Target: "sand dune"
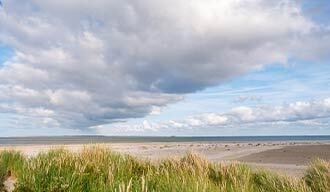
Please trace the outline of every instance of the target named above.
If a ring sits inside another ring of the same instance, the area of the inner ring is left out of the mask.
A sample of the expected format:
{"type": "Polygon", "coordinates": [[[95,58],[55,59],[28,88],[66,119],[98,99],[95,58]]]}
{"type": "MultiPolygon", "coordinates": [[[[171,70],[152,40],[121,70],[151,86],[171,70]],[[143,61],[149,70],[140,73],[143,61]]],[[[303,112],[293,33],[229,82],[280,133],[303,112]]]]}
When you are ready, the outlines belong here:
{"type": "MultiPolygon", "coordinates": [[[[306,167],[307,163],[314,158],[322,158],[330,161],[330,142],[316,142],[311,141],[305,142],[275,142],[270,142],[189,142],[185,143],[177,142],[155,143],[121,143],[101,144],[121,153],[126,153],[141,158],[145,158],[154,161],[160,160],[166,158],[174,158],[179,157],[189,152],[193,152],[198,153],[204,156],[209,160],[215,162],[237,160],[251,165],[256,168],[264,168],[269,169],[289,175],[301,176],[306,167]]],[[[9,149],[20,150],[29,157],[53,148],[63,147],[71,151],[80,151],[84,145],[26,145],[24,146],[0,147],[0,150],[9,149]]]]}

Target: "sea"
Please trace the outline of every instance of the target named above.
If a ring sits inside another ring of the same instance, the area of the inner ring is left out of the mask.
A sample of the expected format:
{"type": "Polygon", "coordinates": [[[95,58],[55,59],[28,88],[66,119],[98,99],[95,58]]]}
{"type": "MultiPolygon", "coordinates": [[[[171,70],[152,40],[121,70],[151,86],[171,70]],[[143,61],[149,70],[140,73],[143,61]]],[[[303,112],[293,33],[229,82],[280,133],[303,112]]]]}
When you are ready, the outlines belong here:
{"type": "Polygon", "coordinates": [[[0,146],[13,145],[33,145],[46,144],[50,145],[73,144],[81,144],[104,143],[132,143],[155,142],[244,142],[267,141],[330,141],[330,135],[292,136],[210,136],[179,137],[173,136],[169,137],[145,136],[105,136],[85,135],[83,136],[49,136],[27,137],[0,137],[0,146]]]}

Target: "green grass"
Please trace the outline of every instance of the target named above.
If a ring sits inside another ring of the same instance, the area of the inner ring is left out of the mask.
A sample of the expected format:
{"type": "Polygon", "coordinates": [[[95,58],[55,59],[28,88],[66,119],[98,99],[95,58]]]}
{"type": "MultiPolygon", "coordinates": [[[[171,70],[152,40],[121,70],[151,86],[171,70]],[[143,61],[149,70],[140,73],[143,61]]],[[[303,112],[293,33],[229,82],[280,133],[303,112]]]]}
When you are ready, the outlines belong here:
{"type": "Polygon", "coordinates": [[[325,161],[323,160],[317,159],[311,163],[304,177],[304,179],[313,192],[329,192],[330,190],[330,162],[325,161]]]}
{"type": "Polygon", "coordinates": [[[330,166],[329,162],[318,160],[312,162],[303,178],[295,178],[282,176],[277,174],[265,171],[255,171],[246,165],[234,162],[230,164],[214,164],[195,154],[188,154],[184,157],[180,159],[170,159],[155,163],[144,160],[139,160],[131,156],[119,154],[100,146],[89,146],[79,153],[74,153],[61,149],[52,150],[46,153],[42,153],[34,157],[29,158],[22,155],[21,153],[13,151],[6,151],[0,152],[0,191],[5,191],[3,183],[7,178],[9,173],[16,178],[17,182],[15,186],[15,191],[30,192],[79,192],[83,191],[94,192],[117,191],[115,192],[134,191],[149,192],[156,191],[177,192],[193,191],[210,192],[215,191],[226,192],[275,192],[279,191],[288,192],[323,192],[330,191],[330,166]]]}

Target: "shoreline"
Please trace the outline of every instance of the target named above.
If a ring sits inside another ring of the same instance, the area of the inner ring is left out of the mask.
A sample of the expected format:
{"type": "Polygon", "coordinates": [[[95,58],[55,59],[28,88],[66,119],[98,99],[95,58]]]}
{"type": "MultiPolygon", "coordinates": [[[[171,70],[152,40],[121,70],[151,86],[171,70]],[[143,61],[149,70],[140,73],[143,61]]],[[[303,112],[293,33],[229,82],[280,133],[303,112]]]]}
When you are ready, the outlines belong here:
{"type": "Polygon", "coordinates": [[[103,143],[161,143],[165,142],[168,143],[175,142],[179,143],[194,142],[229,142],[231,143],[236,142],[240,143],[251,142],[311,142],[317,141],[324,142],[330,142],[330,135],[319,135],[281,136],[190,136],[174,136],[170,137],[164,136],[118,136],[86,135],[78,136],[42,136],[20,137],[0,137],[0,145],[28,145],[32,144],[37,145],[50,145],[73,144],[80,144],[103,143]]]}

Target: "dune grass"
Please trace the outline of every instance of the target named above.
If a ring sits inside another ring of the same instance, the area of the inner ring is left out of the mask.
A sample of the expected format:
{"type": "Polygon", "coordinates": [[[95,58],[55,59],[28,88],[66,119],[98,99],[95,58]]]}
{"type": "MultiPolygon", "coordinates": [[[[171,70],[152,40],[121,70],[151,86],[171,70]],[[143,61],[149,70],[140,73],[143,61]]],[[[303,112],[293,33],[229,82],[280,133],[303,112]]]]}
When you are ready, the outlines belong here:
{"type": "Polygon", "coordinates": [[[313,161],[307,170],[305,175],[304,178],[304,179],[313,192],[329,192],[330,190],[330,162],[329,162],[322,160],[318,159],[314,161],[313,161]]]}
{"type": "Polygon", "coordinates": [[[15,185],[15,191],[30,192],[78,192],[85,191],[98,192],[113,191],[120,192],[137,191],[141,192],[154,191],[161,191],[170,192],[175,191],[182,192],[187,191],[210,192],[215,191],[226,192],[275,192],[279,191],[288,192],[305,192],[314,191],[321,192],[330,191],[330,167],[329,162],[318,160],[311,163],[304,177],[299,179],[288,177],[265,171],[253,171],[249,166],[234,162],[230,164],[214,164],[195,154],[188,154],[184,157],[180,159],[170,159],[155,163],[144,160],[139,160],[131,156],[116,153],[104,147],[96,146],[90,146],[78,153],[74,153],[61,149],[57,149],[29,158],[22,155],[21,153],[13,151],[6,151],[0,152],[0,191],[5,191],[5,187],[2,183],[8,179],[8,173],[17,181],[15,185]]]}

